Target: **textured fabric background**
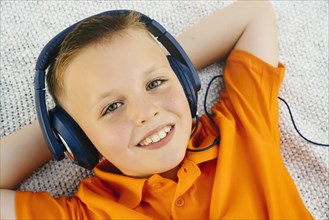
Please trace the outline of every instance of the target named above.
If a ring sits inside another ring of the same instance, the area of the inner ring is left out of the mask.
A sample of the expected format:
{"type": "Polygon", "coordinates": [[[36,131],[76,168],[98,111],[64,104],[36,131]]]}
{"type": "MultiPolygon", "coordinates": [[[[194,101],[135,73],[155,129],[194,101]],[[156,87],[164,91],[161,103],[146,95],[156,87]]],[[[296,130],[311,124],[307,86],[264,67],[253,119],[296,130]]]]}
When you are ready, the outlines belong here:
{"type": "MultiPolygon", "coordinates": [[[[204,16],[228,5],[231,1],[61,1],[23,1],[1,0],[1,34],[0,38],[1,72],[0,84],[1,88],[1,128],[0,133],[1,137],[10,134],[36,119],[33,97],[33,70],[36,59],[40,51],[50,38],[69,25],[85,17],[108,10],[123,8],[138,10],[150,16],[165,26],[167,30],[175,36],[204,16]]],[[[273,1],[278,20],[278,27],[280,42],[280,59],[287,67],[286,76],[280,91],[280,96],[288,101],[290,105],[299,130],[310,139],[324,143],[329,143],[328,118],[329,99],[328,50],[328,0],[322,1],[273,1]]],[[[319,147],[308,143],[298,136],[294,129],[285,106],[280,101],[280,122],[282,153],[286,165],[293,178],[306,205],[314,216],[318,219],[329,219],[328,193],[329,179],[328,175],[329,148],[319,147]]],[[[93,174],[74,165],[66,159],[60,162],[51,161],[34,173],[19,186],[19,190],[47,191],[55,196],[70,195],[75,192],[80,179],[93,174]]],[[[211,77],[222,71],[222,63],[216,63],[200,71],[203,86],[199,101],[199,112],[204,113],[202,104],[206,87],[211,77]]],[[[217,97],[218,89],[213,89],[208,98],[208,107],[217,97]]],[[[223,85],[215,82],[214,87],[223,85]]]]}

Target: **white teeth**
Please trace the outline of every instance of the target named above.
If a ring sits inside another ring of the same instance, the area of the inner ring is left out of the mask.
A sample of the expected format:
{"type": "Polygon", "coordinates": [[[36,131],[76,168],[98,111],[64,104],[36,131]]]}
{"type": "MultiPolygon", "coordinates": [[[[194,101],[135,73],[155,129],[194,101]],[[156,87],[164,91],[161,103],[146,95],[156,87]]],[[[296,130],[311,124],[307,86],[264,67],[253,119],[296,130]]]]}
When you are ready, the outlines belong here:
{"type": "Polygon", "coordinates": [[[152,139],[148,138],[147,137],[145,141],[147,143],[145,144],[149,144],[152,143],[152,139]]]}
{"type": "Polygon", "coordinates": [[[160,137],[156,134],[157,135],[153,135],[152,138],[151,138],[153,143],[158,142],[160,139],[160,137]]]}
{"type": "Polygon", "coordinates": [[[168,132],[171,130],[172,126],[167,126],[165,127],[161,130],[155,134],[149,137],[148,137],[142,141],[141,141],[139,145],[142,146],[146,146],[152,143],[155,143],[166,137],[168,132]]]}
{"type": "Polygon", "coordinates": [[[159,134],[159,136],[161,139],[165,137],[166,136],[166,132],[164,131],[160,131],[159,134]]]}

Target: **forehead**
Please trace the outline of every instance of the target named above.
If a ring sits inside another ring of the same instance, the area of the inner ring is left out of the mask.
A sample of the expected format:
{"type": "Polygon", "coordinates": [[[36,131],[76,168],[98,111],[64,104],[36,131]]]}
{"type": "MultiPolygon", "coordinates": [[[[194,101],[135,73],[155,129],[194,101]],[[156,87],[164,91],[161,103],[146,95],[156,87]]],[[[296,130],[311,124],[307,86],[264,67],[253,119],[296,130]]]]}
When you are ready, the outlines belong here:
{"type": "Polygon", "coordinates": [[[87,46],[85,48],[81,49],[79,53],[75,55],[75,56],[68,65],[67,72],[66,76],[77,71],[74,70],[82,71],[80,69],[92,67],[94,68],[101,64],[111,67],[121,67],[123,68],[128,67],[131,65],[129,61],[137,61],[133,64],[145,62],[145,61],[150,63],[158,61],[164,58],[165,54],[164,50],[162,50],[160,46],[156,41],[149,33],[144,30],[129,29],[121,32],[112,37],[108,40],[103,40],[87,46]],[[120,66],[115,64],[121,63],[120,61],[125,62],[125,65],[120,66]]]}
{"type": "Polygon", "coordinates": [[[169,65],[165,53],[154,39],[146,31],[136,30],[129,30],[112,37],[111,40],[96,43],[83,48],[71,61],[64,73],[64,81],[65,95],[72,93],[74,89],[83,90],[87,91],[88,90],[96,92],[99,90],[103,90],[110,85],[114,87],[119,83],[124,83],[130,80],[134,80],[143,73],[153,68],[168,67],[169,65]]]}

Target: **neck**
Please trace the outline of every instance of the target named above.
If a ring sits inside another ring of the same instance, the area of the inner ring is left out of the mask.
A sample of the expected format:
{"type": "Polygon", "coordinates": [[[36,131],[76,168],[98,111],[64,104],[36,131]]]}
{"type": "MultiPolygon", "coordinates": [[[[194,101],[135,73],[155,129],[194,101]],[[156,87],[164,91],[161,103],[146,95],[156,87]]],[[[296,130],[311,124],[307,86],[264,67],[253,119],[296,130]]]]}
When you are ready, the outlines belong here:
{"type": "Polygon", "coordinates": [[[163,178],[171,179],[172,180],[175,182],[179,181],[178,180],[178,178],[177,173],[181,166],[180,163],[179,165],[172,169],[160,174],[163,178]]]}

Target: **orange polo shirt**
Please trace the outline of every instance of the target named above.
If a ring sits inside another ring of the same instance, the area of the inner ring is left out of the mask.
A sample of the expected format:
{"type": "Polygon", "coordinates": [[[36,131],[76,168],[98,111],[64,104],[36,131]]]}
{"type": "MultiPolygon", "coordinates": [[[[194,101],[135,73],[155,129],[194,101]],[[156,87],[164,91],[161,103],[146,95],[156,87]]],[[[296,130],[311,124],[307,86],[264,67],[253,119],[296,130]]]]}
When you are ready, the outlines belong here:
{"type": "Polygon", "coordinates": [[[212,107],[215,126],[207,116],[202,116],[196,133],[188,144],[188,149],[201,149],[213,144],[216,137],[220,135],[220,144],[199,152],[187,151],[186,156],[178,172],[178,182],[163,178],[158,173],[148,178],[133,178],[108,172],[109,163],[105,160],[95,168],[95,177],[89,178],[82,181],[76,194],[71,198],[64,197],[54,198],[47,193],[17,192],[16,197],[16,213],[18,219],[44,219],[48,218],[57,219],[222,219],[311,219],[312,217],[305,207],[293,182],[283,163],[280,153],[280,143],[278,125],[278,91],[284,75],[284,67],[281,63],[278,68],[274,68],[251,54],[238,50],[233,50],[228,58],[224,71],[225,89],[222,93],[219,102],[212,107]]]}

